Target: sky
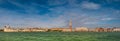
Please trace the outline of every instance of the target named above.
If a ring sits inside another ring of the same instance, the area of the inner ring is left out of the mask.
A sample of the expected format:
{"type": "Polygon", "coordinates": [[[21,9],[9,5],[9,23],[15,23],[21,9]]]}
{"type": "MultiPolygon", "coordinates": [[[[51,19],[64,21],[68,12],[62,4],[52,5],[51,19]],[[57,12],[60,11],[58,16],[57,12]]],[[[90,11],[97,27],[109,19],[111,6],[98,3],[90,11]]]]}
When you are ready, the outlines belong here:
{"type": "Polygon", "coordinates": [[[73,27],[84,27],[82,26],[91,28],[94,27],[120,27],[120,0],[0,0],[0,27],[2,28],[4,26],[9,24],[10,26],[15,27],[49,27],[47,28],[54,27],[68,27],[69,21],[72,20],[73,27]]]}

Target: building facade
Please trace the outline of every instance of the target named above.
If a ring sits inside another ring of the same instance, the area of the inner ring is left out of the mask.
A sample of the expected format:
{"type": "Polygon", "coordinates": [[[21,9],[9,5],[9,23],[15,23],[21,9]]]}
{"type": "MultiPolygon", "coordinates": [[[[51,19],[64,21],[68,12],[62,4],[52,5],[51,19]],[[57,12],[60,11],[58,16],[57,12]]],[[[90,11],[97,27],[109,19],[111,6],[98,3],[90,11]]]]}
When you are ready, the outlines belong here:
{"type": "Polygon", "coordinates": [[[74,31],[79,32],[88,32],[88,28],[86,27],[78,27],[74,29],[76,30],[74,31]]]}

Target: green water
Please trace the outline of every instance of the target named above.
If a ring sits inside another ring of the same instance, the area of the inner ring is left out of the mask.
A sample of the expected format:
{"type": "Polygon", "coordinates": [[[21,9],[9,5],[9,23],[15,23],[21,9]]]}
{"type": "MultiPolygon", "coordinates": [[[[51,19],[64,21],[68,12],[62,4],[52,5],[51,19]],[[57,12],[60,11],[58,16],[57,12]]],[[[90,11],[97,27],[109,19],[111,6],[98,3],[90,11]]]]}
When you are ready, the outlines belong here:
{"type": "Polygon", "coordinates": [[[9,32],[11,33],[0,32],[0,41],[120,41],[120,32],[9,32]]]}

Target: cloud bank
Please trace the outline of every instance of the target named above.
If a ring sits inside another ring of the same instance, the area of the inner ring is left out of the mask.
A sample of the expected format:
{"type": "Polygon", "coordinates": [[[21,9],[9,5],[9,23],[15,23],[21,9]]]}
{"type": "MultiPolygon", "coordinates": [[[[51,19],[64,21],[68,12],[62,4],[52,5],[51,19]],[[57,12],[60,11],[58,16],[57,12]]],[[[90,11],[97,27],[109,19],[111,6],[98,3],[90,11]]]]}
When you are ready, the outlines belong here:
{"type": "Polygon", "coordinates": [[[19,1],[15,1],[7,0],[5,1],[9,3],[9,5],[14,6],[14,10],[13,8],[8,8],[11,6],[6,7],[6,4],[4,2],[0,4],[4,6],[4,4],[6,8],[2,8],[4,7],[0,6],[0,24],[3,28],[4,25],[10,24],[11,26],[18,27],[22,26],[23,27],[68,27],[69,20],[72,19],[73,25],[73,27],[78,27],[83,26],[92,27],[105,26],[105,27],[109,25],[110,26],[119,26],[118,24],[120,16],[119,12],[120,10],[113,9],[109,8],[102,7],[102,4],[94,3],[96,2],[85,1],[69,0],[55,0],[43,1],[43,4],[42,2],[40,3],[35,1],[31,1],[27,3],[27,2],[23,4],[24,3],[20,3],[19,1]],[[115,21],[114,23],[111,21],[115,21]]]}

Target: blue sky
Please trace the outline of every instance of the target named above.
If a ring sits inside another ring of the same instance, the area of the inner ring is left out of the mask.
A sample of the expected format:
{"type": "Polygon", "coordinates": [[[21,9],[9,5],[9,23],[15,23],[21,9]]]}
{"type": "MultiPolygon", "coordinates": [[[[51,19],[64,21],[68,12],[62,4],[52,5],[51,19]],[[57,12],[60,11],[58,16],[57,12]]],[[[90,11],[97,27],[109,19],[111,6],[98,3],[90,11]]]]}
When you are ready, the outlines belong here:
{"type": "Polygon", "coordinates": [[[72,19],[73,25],[73,27],[78,27],[82,26],[89,27],[120,27],[120,0],[0,0],[0,26],[3,27],[3,26],[8,24],[14,27],[20,27],[18,26],[25,27],[30,27],[28,26],[37,27],[67,27],[70,19],[72,19]]]}

